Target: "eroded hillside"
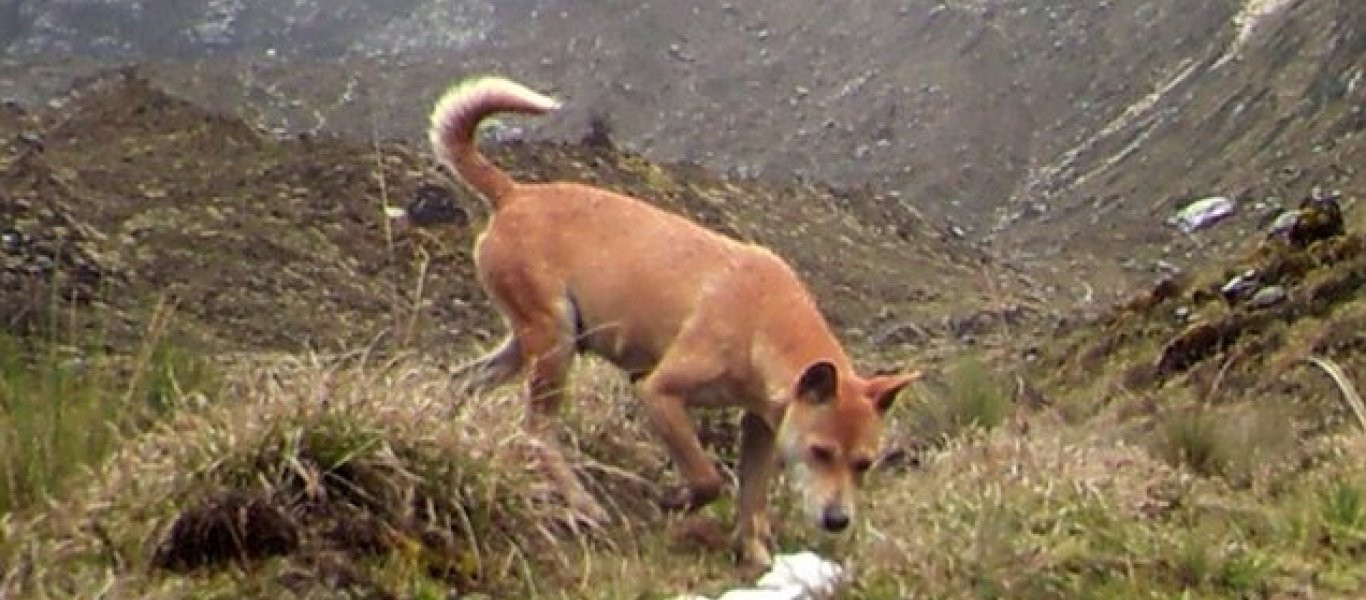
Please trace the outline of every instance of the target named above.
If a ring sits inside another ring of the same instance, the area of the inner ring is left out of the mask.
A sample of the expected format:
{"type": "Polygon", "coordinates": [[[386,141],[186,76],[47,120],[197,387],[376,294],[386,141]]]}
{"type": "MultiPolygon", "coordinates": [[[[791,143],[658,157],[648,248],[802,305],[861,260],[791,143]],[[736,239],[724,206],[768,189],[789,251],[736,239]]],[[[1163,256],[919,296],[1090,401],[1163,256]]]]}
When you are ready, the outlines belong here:
{"type": "MultiPolygon", "coordinates": [[[[366,145],[328,134],[277,137],[164,92],[133,71],[107,73],[74,91],[59,108],[31,114],[11,106],[4,122],[4,177],[5,288],[3,321],[9,329],[27,330],[49,323],[53,297],[115,310],[90,317],[89,327],[112,327],[113,337],[126,343],[137,334],[142,313],[163,296],[176,305],[195,339],[233,349],[349,348],[386,335],[431,347],[486,341],[501,332],[472,276],[469,249],[486,209],[472,196],[451,182],[428,157],[427,149],[394,142],[366,145]],[[464,226],[432,236],[391,236],[382,217],[384,204],[404,205],[420,193],[453,194],[468,217],[464,226]]],[[[660,167],[599,139],[596,143],[511,142],[491,148],[499,162],[524,179],[559,178],[595,182],[692,215],[714,228],[776,247],[800,268],[839,326],[857,342],[867,342],[888,326],[911,321],[926,335],[948,337],[946,316],[969,313],[990,301],[977,285],[981,256],[940,236],[916,214],[890,208],[873,193],[802,184],[779,185],[728,181],[689,167],[660,167]]]]}

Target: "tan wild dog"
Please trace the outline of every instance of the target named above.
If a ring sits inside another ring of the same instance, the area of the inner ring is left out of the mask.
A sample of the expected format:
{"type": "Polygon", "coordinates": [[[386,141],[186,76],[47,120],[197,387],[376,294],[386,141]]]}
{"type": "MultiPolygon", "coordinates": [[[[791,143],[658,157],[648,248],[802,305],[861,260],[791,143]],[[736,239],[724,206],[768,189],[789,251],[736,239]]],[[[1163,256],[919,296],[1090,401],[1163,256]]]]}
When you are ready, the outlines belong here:
{"type": "MultiPolygon", "coordinates": [[[[511,334],[492,352],[466,366],[477,386],[499,386],[528,370],[529,428],[541,438],[548,467],[574,503],[601,516],[600,509],[576,480],[546,431],[547,421],[563,400],[567,371],[576,352],[595,352],[625,371],[635,383],[648,418],[686,483],[660,500],[668,508],[692,510],[718,497],[724,481],[702,448],[686,409],[693,407],[738,407],[744,409],[735,546],[742,565],[762,567],[771,563],[766,501],[768,484],[778,460],[787,465],[811,522],[832,533],[846,529],[855,515],[855,488],[880,451],[881,418],[899,393],[919,373],[865,378],[858,375],[812,298],[788,264],[763,247],[730,239],[637,199],[578,183],[518,184],[479,152],[474,135],[482,119],[498,112],[542,114],[558,108],[558,102],[504,78],[485,77],[456,85],[438,102],[431,117],[430,140],[439,159],[492,205],[492,218],[474,246],[477,275],[507,323],[511,334]]],[[[415,223],[434,220],[411,208],[402,217],[415,223]]]]}

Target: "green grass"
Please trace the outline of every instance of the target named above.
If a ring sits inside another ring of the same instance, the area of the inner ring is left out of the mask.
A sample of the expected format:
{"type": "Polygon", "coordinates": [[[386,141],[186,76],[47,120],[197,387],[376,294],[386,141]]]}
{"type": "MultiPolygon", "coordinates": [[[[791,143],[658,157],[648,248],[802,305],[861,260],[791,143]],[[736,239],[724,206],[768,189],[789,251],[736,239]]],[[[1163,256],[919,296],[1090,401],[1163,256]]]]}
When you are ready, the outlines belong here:
{"type": "MultiPolygon", "coordinates": [[[[75,360],[52,349],[22,361],[11,338],[0,366],[4,387],[5,501],[27,517],[0,521],[0,595],[142,597],[320,597],[344,588],[356,594],[409,598],[441,598],[451,591],[490,597],[567,598],[666,598],[687,592],[717,596],[740,582],[726,550],[678,543],[679,520],[661,513],[650,500],[657,486],[675,478],[663,449],[642,420],[630,385],[610,367],[590,361],[576,369],[561,431],[569,459],[591,492],[619,518],[596,533],[568,528],[572,513],[546,485],[520,428],[523,406],[515,386],[472,397],[420,356],[259,357],[204,371],[204,361],[165,342],[164,327],[152,327],[136,356],[75,360]],[[291,551],[184,572],[157,568],[163,548],[182,547],[174,527],[235,493],[275,506],[301,542],[291,551]]],[[[1251,598],[1304,593],[1352,597],[1366,589],[1366,464],[1366,437],[1329,431],[1297,438],[1295,408],[1225,393],[1218,404],[1202,404],[1180,387],[1130,392],[1120,402],[1078,419],[1066,405],[1018,415],[1001,377],[977,359],[952,361],[939,383],[924,384],[917,401],[898,406],[894,425],[934,440],[915,469],[872,472],[861,498],[859,524],[849,536],[829,536],[805,526],[786,487],[775,485],[772,502],[778,552],[811,549],[846,561],[857,577],[840,594],[846,598],[1251,598]],[[1013,414],[1022,427],[1000,427],[1013,414]]],[[[733,414],[712,413],[701,419],[725,458],[733,445],[733,414]]],[[[729,528],[734,503],[727,497],[702,513],[729,528]]]]}
{"type": "Polygon", "coordinates": [[[134,356],[107,355],[96,342],[75,349],[52,341],[34,343],[36,352],[26,348],[26,341],[0,333],[0,514],[26,509],[60,493],[67,480],[107,457],[127,435],[140,431],[166,414],[174,398],[180,398],[213,385],[213,377],[205,361],[171,343],[165,335],[170,316],[168,311],[155,319],[142,346],[134,356]]]}
{"type": "Polygon", "coordinates": [[[938,445],[967,431],[979,429],[992,429],[1003,423],[1013,407],[1009,393],[1001,377],[972,355],[955,359],[946,369],[943,381],[936,385],[920,385],[919,401],[897,408],[898,416],[904,420],[909,431],[916,439],[938,445]]]}
{"type": "Polygon", "coordinates": [[[1227,474],[1240,449],[1233,444],[1228,430],[1219,416],[1207,410],[1196,409],[1177,412],[1163,417],[1157,433],[1156,448],[1157,454],[1173,465],[1184,465],[1201,475],[1214,476],[1227,474]]]}

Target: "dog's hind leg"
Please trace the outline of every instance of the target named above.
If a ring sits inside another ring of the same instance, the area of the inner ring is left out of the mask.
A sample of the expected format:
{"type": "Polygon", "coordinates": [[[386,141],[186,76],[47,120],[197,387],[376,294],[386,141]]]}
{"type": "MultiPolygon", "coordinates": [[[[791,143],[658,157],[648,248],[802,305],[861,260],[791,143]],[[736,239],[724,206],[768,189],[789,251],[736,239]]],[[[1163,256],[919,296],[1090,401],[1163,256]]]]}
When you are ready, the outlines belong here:
{"type": "Polygon", "coordinates": [[[451,375],[458,379],[466,379],[465,383],[471,390],[480,391],[498,387],[510,382],[523,371],[524,363],[521,345],[516,335],[510,334],[494,350],[476,359],[467,362],[457,367],[451,375]]]}
{"type": "Polygon", "coordinates": [[[606,513],[576,478],[558,446],[554,417],[563,401],[569,368],[576,349],[576,314],[562,279],[541,264],[526,260],[528,253],[525,241],[488,231],[476,245],[476,266],[481,281],[509,326],[512,335],[496,350],[481,360],[489,382],[509,371],[515,365],[528,372],[525,390],[527,401],[525,428],[536,443],[538,457],[546,474],[560,489],[566,500],[585,520],[599,524],[606,522],[606,513]]]}
{"type": "Polygon", "coordinates": [[[558,485],[569,504],[580,512],[592,524],[603,524],[607,519],[606,512],[577,479],[559,447],[554,419],[565,397],[565,387],[571,362],[575,353],[572,315],[567,303],[556,302],[552,310],[520,315],[520,322],[514,323],[515,344],[521,349],[521,362],[530,369],[526,388],[529,404],[526,416],[526,426],[538,443],[539,457],[549,477],[558,485]]]}

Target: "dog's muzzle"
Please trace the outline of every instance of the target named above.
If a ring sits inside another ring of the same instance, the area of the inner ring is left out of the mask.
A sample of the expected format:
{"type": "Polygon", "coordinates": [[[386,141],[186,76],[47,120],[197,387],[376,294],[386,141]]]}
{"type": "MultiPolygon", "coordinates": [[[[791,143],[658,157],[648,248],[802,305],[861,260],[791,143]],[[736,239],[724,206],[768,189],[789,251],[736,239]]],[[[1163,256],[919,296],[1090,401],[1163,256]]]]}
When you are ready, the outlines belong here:
{"type": "Polygon", "coordinates": [[[844,509],[837,506],[828,506],[822,512],[820,523],[821,527],[829,532],[836,533],[840,532],[846,529],[850,523],[851,519],[844,509]]]}

